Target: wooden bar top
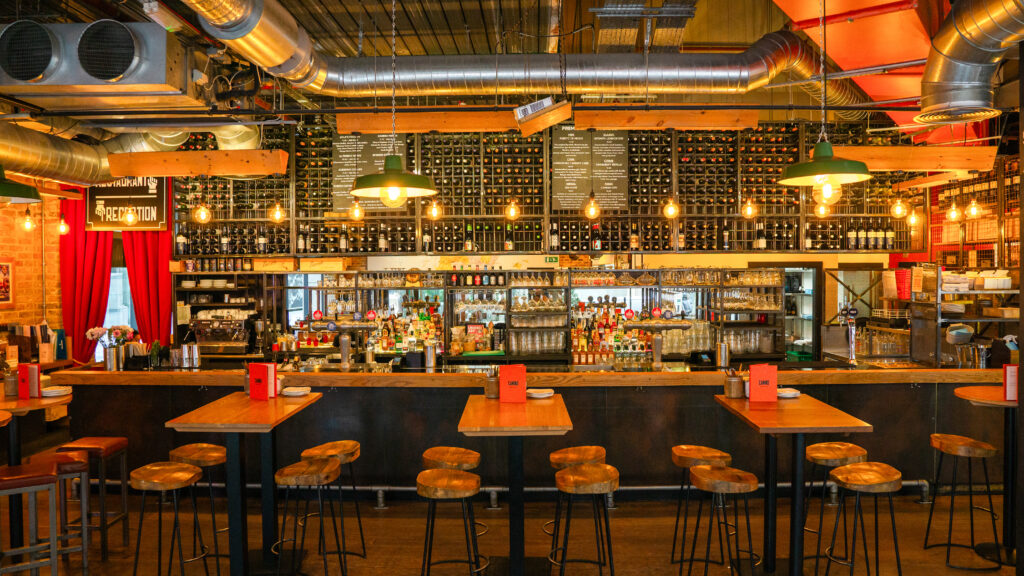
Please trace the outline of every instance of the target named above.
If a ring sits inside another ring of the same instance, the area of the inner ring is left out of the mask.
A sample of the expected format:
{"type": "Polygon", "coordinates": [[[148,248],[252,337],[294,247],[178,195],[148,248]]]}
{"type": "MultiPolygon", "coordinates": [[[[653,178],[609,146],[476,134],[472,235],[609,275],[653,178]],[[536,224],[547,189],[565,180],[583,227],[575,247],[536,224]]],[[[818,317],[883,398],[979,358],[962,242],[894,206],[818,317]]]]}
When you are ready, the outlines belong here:
{"type": "Polygon", "coordinates": [[[458,431],[468,436],[552,436],[563,435],[572,429],[572,423],[561,394],[556,394],[548,398],[540,399],[529,399],[524,403],[502,403],[496,399],[488,399],[482,395],[473,395],[469,397],[458,425],[458,431]]]}
{"type": "Polygon", "coordinates": [[[280,396],[264,401],[252,400],[243,392],[235,392],[167,422],[165,426],[180,432],[214,432],[261,433],[270,432],[274,428],[321,398],[322,393],[313,393],[300,397],[286,397],[280,396]]]}
{"type": "Polygon", "coordinates": [[[873,432],[873,426],[827,404],[805,394],[801,394],[798,398],[780,399],[775,403],[752,403],[746,398],[732,399],[719,394],[714,397],[716,401],[760,433],[765,434],[873,432]]]}
{"type": "Polygon", "coordinates": [[[15,416],[22,416],[30,412],[58,406],[66,405],[70,403],[72,399],[72,395],[68,394],[63,396],[20,399],[16,396],[5,396],[0,402],[0,410],[9,412],[15,416]]]}
{"type": "Polygon", "coordinates": [[[956,388],[953,393],[958,397],[969,401],[974,405],[1003,408],[1017,408],[1018,402],[1004,400],[1003,386],[969,386],[956,388]]]}
{"type": "MultiPolygon", "coordinates": [[[[872,384],[1002,384],[1002,371],[998,369],[872,369],[830,370],[779,370],[778,375],[779,386],[872,384]]],[[[326,372],[312,373],[278,372],[286,386],[390,388],[483,388],[486,377],[478,373],[352,373],[326,372]]],[[[575,372],[527,373],[527,384],[532,388],[610,387],[724,386],[724,374],[716,371],[702,372],[575,372]]],[[[53,373],[51,379],[52,385],[157,386],[194,386],[243,388],[245,372],[237,370],[108,372],[99,370],[66,370],[53,373]]]]}

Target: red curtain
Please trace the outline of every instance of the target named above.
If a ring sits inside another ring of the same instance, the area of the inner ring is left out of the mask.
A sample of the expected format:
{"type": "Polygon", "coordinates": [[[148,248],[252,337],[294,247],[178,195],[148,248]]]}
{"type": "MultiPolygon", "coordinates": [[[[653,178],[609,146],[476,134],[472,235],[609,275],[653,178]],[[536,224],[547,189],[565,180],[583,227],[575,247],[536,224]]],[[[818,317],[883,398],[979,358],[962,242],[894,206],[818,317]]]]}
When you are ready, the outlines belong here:
{"type": "MultiPolygon", "coordinates": [[[[158,339],[165,346],[169,345],[172,326],[172,282],[169,264],[172,256],[173,242],[172,228],[169,223],[166,231],[122,231],[123,248],[138,330],[143,341],[151,344],[158,339]]],[[[170,204],[167,213],[171,213],[170,204]]]]}
{"type": "Polygon", "coordinates": [[[103,325],[107,306],[111,271],[112,232],[89,232],[85,231],[86,205],[85,200],[61,200],[61,210],[69,228],[69,233],[60,237],[61,284],[63,321],[65,333],[72,338],[72,359],[84,363],[92,361],[96,343],[85,338],[86,330],[103,325]]]}

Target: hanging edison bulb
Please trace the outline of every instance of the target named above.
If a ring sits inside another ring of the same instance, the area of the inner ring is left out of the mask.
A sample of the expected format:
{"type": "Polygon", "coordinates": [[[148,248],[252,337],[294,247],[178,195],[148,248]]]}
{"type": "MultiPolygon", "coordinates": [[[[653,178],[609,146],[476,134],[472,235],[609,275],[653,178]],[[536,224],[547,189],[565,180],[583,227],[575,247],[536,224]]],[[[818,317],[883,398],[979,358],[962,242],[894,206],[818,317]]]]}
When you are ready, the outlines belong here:
{"type": "Polygon", "coordinates": [[[278,223],[282,222],[285,218],[286,215],[285,212],[278,202],[269,212],[269,217],[273,222],[278,223]]]}
{"type": "Polygon", "coordinates": [[[194,222],[202,224],[210,222],[212,218],[211,210],[204,204],[200,204],[194,208],[192,212],[192,218],[194,222]]]}
{"type": "Polygon", "coordinates": [[[896,219],[900,219],[906,217],[908,211],[907,206],[903,203],[902,199],[898,199],[890,206],[890,214],[892,218],[896,219]]]}
{"type": "Polygon", "coordinates": [[[433,200],[427,210],[427,214],[428,218],[435,221],[440,219],[442,215],[442,211],[441,206],[436,200],[433,200]]]}
{"type": "Polygon", "coordinates": [[[823,204],[816,204],[814,211],[815,216],[819,218],[827,218],[831,213],[831,207],[827,205],[823,204]]]}
{"type": "Polygon", "coordinates": [[[590,194],[589,200],[584,209],[584,213],[585,217],[591,220],[595,220],[600,216],[601,210],[592,191],[590,194]]]}
{"type": "Polygon", "coordinates": [[[971,199],[971,200],[968,206],[964,211],[967,218],[971,219],[976,218],[981,215],[982,209],[977,203],[975,199],[971,199]]]}
{"type": "Polygon", "coordinates": [[[349,209],[348,214],[350,219],[354,221],[361,221],[364,215],[364,211],[358,201],[359,200],[354,199],[349,209]]]}
{"type": "Polygon", "coordinates": [[[812,197],[816,204],[822,204],[831,206],[839,202],[842,196],[841,186],[824,180],[820,185],[815,185],[812,189],[812,197]]]}
{"type": "Polygon", "coordinates": [[[24,217],[22,221],[22,227],[26,232],[31,231],[35,228],[35,223],[28,208],[26,209],[24,217]]]}
{"type": "Polygon", "coordinates": [[[394,186],[389,186],[381,189],[380,194],[380,199],[383,204],[390,208],[395,208],[403,206],[407,200],[407,191],[404,187],[394,186]]]}
{"type": "Polygon", "coordinates": [[[65,219],[63,214],[61,214],[58,229],[60,235],[65,235],[69,233],[70,229],[65,219]]]}
{"type": "Polygon", "coordinates": [[[515,199],[512,199],[506,207],[505,210],[505,215],[506,219],[514,221],[519,217],[521,213],[521,209],[517,204],[515,199]]]}
{"type": "Polygon", "coordinates": [[[757,216],[758,212],[758,207],[753,203],[752,199],[748,199],[741,209],[742,216],[746,219],[751,219],[757,216]]]}
{"type": "Polygon", "coordinates": [[[947,220],[954,222],[959,221],[962,215],[961,211],[957,206],[954,200],[951,205],[946,214],[947,220]]]}
{"type": "Polygon", "coordinates": [[[915,208],[907,217],[906,221],[909,226],[913,227],[917,225],[919,218],[915,208]]]}
{"type": "Polygon", "coordinates": [[[132,205],[129,205],[122,215],[121,219],[124,224],[128,226],[132,226],[138,222],[138,215],[136,211],[132,205]]]}
{"type": "Polygon", "coordinates": [[[663,208],[663,214],[665,218],[670,219],[674,219],[679,216],[679,207],[674,198],[670,198],[663,208]]]}

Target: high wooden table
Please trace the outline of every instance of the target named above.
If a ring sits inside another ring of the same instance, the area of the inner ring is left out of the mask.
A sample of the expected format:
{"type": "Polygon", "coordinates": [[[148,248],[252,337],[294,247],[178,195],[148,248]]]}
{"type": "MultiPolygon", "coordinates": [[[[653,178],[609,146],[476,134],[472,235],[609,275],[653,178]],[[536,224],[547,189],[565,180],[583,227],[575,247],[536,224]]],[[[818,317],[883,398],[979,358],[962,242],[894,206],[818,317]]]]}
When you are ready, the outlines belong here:
{"type": "Polygon", "coordinates": [[[230,570],[231,576],[244,576],[252,573],[257,567],[250,568],[245,502],[243,434],[258,434],[260,439],[262,522],[262,568],[274,569],[276,562],[271,548],[277,539],[275,468],[275,447],[274,430],[279,425],[321,398],[322,393],[313,393],[300,397],[278,397],[265,401],[250,400],[245,392],[235,392],[167,422],[165,426],[179,432],[213,432],[226,434],[227,468],[226,486],[228,503],[230,570]]]}
{"type": "Polygon", "coordinates": [[[733,414],[765,436],[765,457],[764,570],[767,574],[776,572],[777,494],[778,472],[776,435],[789,434],[792,440],[792,488],[790,520],[790,547],[788,575],[793,576],[802,576],[803,570],[804,468],[805,433],[839,433],[872,432],[873,426],[812,397],[803,394],[796,399],[780,399],[774,403],[752,403],[745,398],[732,399],[716,394],[715,400],[733,414]]]}
{"type": "MultiPolygon", "coordinates": [[[[496,399],[488,399],[481,395],[469,396],[457,430],[467,436],[508,437],[509,529],[509,554],[508,575],[517,576],[525,575],[524,512],[523,436],[550,436],[563,435],[572,429],[572,424],[561,394],[544,399],[528,399],[526,403],[501,403],[496,399]]],[[[539,568],[546,574],[551,569],[545,558],[539,568]]],[[[501,569],[493,563],[489,573],[496,573],[501,569]]]]}
{"type": "MultiPolygon", "coordinates": [[[[6,427],[8,431],[8,465],[20,465],[22,460],[22,450],[19,427],[21,418],[31,412],[57,406],[66,405],[71,402],[72,394],[62,396],[21,399],[15,396],[5,396],[0,403],[0,409],[8,414],[9,422],[6,427]]],[[[9,523],[10,533],[10,543],[13,549],[24,545],[22,495],[13,495],[9,497],[10,513],[9,523]]]]}
{"type": "Polygon", "coordinates": [[[1004,400],[1003,386],[967,386],[954,389],[954,394],[958,397],[969,401],[976,406],[1000,408],[1004,410],[1004,444],[1003,448],[1004,464],[1004,491],[1002,517],[1003,523],[1003,546],[991,542],[976,544],[975,551],[981,556],[991,561],[1011,566],[1016,565],[1016,521],[1020,520],[1015,518],[1017,466],[1016,453],[1017,429],[1016,425],[1018,402],[1004,400]]]}

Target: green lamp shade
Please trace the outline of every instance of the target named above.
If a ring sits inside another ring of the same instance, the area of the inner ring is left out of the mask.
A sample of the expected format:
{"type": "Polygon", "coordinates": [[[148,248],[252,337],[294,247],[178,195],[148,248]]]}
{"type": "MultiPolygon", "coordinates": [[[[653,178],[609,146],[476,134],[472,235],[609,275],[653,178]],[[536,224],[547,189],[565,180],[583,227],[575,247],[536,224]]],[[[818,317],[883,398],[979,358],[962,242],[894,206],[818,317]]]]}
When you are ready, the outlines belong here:
{"type": "Polygon", "coordinates": [[[857,161],[834,156],[832,145],[828,142],[818,142],[814,148],[813,158],[808,161],[795,164],[786,167],[781,178],[777,183],[785,186],[818,186],[829,182],[832,186],[850,184],[865,181],[872,177],[865,163],[857,161]]]}
{"type": "Polygon", "coordinates": [[[31,186],[6,179],[2,166],[0,168],[0,203],[8,202],[14,204],[28,204],[41,202],[41,198],[36,188],[31,186]]]}
{"type": "Polygon", "coordinates": [[[396,188],[404,191],[403,197],[423,197],[436,195],[437,191],[432,180],[427,176],[406,172],[402,169],[403,159],[400,155],[389,155],[385,157],[384,172],[359,176],[354,180],[351,195],[362,198],[381,198],[383,193],[389,189],[396,188]]]}

